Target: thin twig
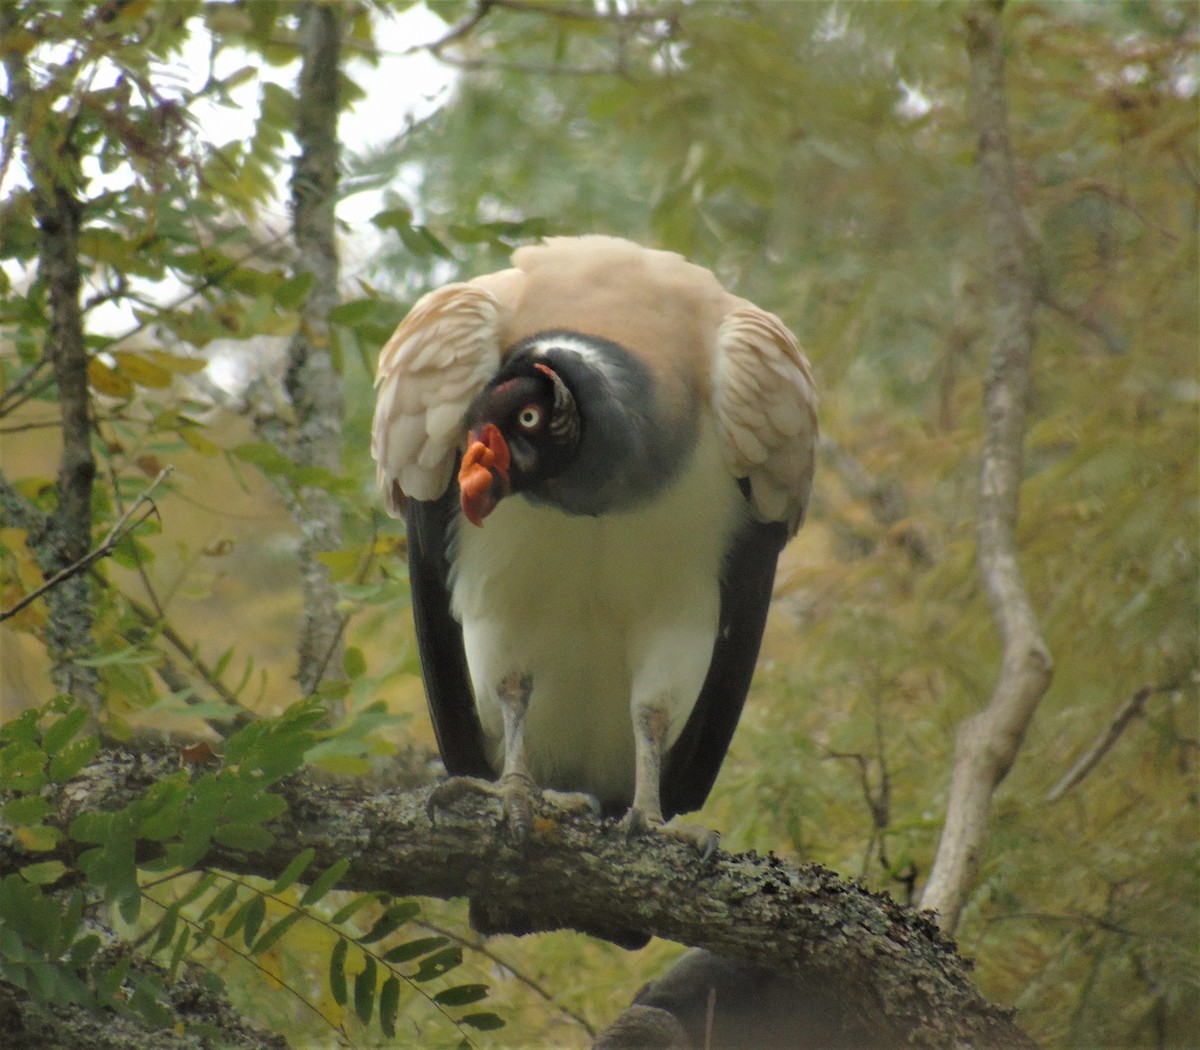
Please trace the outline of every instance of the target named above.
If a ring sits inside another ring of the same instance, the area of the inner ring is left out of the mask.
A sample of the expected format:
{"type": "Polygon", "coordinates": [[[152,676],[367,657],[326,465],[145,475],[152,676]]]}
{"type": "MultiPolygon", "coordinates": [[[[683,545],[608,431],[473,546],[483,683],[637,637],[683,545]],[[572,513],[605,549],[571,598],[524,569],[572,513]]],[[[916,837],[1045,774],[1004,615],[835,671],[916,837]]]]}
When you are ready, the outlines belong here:
{"type": "Polygon", "coordinates": [[[127,594],[122,594],[132,612],[149,628],[159,634],[176,649],[200,678],[226,703],[238,709],[238,713],[228,725],[208,723],[221,737],[227,737],[254,719],[255,715],[231,690],[220,681],[216,674],[197,654],[195,646],[189,644],[163,617],[158,615],[150,608],[127,594]]]}
{"type": "Polygon", "coordinates": [[[1182,681],[1156,686],[1144,686],[1120,704],[1109,723],[1085,753],[1045,796],[1047,802],[1058,802],[1067,792],[1081,782],[1100,762],[1132,721],[1143,712],[1146,701],[1153,695],[1175,691],[1183,687],[1182,681]]]}
{"type": "Polygon", "coordinates": [[[438,54],[439,60],[455,68],[470,72],[483,71],[508,72],[540,77],[549,76],[587,77],[606,76],[622,76],[626,74],[619,64],[592,66],[571,66],[482,59],[471,59],[438,54]]]}
{"type": "Polygon", "coordinates": [[[0,622],[12,617],[37,599],[65,581],[89,569],[94,563],[111,554],[121,540],[152,515],[158,517],[158,509],[150,494],[174,469],[169,466],[162,470],[132,505],[120,516],[101,543],[81,558],[57,572],[38,588],[18,601],[15,605],[0,613],[0,622]],[[131,521],[135,512],[146,503],[150,504],[143,514],[135,520],[131,521]]]}
{"type": "Polygon", "coordinates": [[[588,1036],[594,1039],[597,1033],[594,1027],[586,1018],[567,1007],[534,978],[523,972],[511,962],[491,949],[482,937],[466,937],[461,933],[427,920],[420,920],[412,924],[433,933],[443,936],[483,956],[510,974],[520,983],[524,985],[587,1032],[588,1036]]]}
{"type": "Polygon", "coordinates": [[[560,19],[618,24],[631,24],[653,22],[673,22],[683,10],[683,6],[668,8],[654,8],[606,11],[593,7],[546,3],[536,0],[491,0],[490,6],[500,7],[514,12],[536,14],[560,19]]]}
{"type": "Polygon", "coordinates": [[[25,386],[29,384],[40,372],[50,364],[50,358],[44,353],[20,375],[12,383],[0,396],[0,413],[6,413],[8,404],[21,393],[25,386]]]}
{"type": "MultiPolygon", "coordinates": [[[[305,696],[310,696],[316,693],[328,669],[330,662],[342,643],[352,612],[339,614],[337,626],[326,650],[316,669],[312,684],[305,696]]],[[[369,547],[370,553],[359,570],[355,582],[358,586],[364,584],[375,561],[375,548],[378,535],[378,512],[372,512],[372,529],[369,547]]]]}
{"type": "Polygon", "coordinates": [[[402,53],[406,55],[425,50],[439,56],[442,49],[471,33],[486,17],[493,5],[494,0],[479,0],[474,10],[468,16],[437,40],[430,43],[414,45],[402,53]]]}
{"type": "Polygon", "coordinates": [[[0,510],[3,510],[7,524],[25,529],[28,533],[33,533],[46,527],[48,515],[22,495],[4,476],[0,473],[0,510]]]}

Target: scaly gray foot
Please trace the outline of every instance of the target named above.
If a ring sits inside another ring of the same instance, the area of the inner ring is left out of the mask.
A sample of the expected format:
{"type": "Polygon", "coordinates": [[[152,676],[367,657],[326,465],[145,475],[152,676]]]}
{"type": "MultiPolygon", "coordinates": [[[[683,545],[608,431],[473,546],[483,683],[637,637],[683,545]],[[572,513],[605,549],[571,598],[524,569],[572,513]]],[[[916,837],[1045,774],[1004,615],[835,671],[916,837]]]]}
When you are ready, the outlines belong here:
{"type": "Polygon", "coordinates": [[[720,837],[718,832],[695,824],[667,822],[649,816],[635,806],[631,806],[620,824],[628,840],[652,831],[675,838],[696,849],[701,853],[701,862],[707,862],[715,853],[719,844],[720,837]]]}
{"type": "Polygon", "coordinates": [[[529,776],[519,773],[508,773],[495,782],[472,777],[453,777],[435,786],[427,802],[427,812],[431,823],[435,823],[438,808],[449,808],[457,798],[473,793],[500,800],[504,818],[515,844],[522,847],[527,843],[534,827],[534,815],[539,800],[564,811],[575,813],[587,812],[599,817],[600,804],[593,796],[582,793],[551,790],[541,791],[529,776]]]}

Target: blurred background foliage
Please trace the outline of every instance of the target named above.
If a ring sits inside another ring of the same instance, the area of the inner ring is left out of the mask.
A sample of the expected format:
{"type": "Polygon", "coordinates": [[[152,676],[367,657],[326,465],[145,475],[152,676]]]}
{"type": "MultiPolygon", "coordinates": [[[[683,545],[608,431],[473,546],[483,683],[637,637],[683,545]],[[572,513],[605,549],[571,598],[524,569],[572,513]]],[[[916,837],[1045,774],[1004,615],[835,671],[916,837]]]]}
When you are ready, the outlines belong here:
{"type": "MultiPolygon", "coordinates": [[[[641,3],[594,8],[497,3],[476,21],[473,4],[428,3],[447,25],[466,28],[438,51],[457,77],[434,111],[380,146],[344,141],[346,185],[382,194],[374,226],[344,222],[351,268],[337,334],[348,409],[342,494],[350,543],[332,568],[345,587],[351,715],[382,700],[395,719],[373,721],[339,757],[346,771],[408,742],[431,744],[407,618],[398,529],[375,510],[368,439],[373,353],[417,294],[446,280],[503,266],[513,244],[544,233],[607,232],[684,252],[796,330],[819,376],[824,444],[810,521],[784,557],[756,686],[703,820],[722,830],[723,845],[818,861],[905,899],[928,873],[944,808],[956,726],[989,697],[999,648],[975,571],[973,528],[991,309],[973,134],[968,120],[961,5],[950,3],[641,3]]],[[[997,802],[982,874],[957,935],[989,997],[1018,1006],[1022,1024],[1047,1047],[1190,1047],[1200,1026],[1198,839],[1198,301],[1197,7],[1187,2],[1019,3],[1007,10],[1009,111],[1023,202],[1036,246],[1041,297],[1019,534],[1024,574],[1057,666],[1054,681],[997,802]],[[1139,712],[1088,776],[1051,802],[1047,795],[1141,689],[1139,712]]],[[[177,468],[158,534],[103,571],[118,595],[150,586],[213,677],[257,710],[274,712],[295,699],[291,649],[299,616],[293,533],[275,487],[295,483],[255,431],[274,407],[272,366],[299,299],[261,212],[289,145],[287,94],[264,83],[256,134],[223,150],[204,124],[190,129],[199,180],[153,202],[155,247],[105,210],[88,244],[93,273],[210,281],[200,299],[150,318],[117,358],[96,332],[98,431],[113,491],[134,492],[167,461],[177,468]],[[242,378],[232,385],[162,359],[166,378],[143,365],[155,349],[231,368],[242,378]]],[[[603,1025],[676,949],[659,943],[635,955],[570,934],[499,940],[465,962],[493,983],[505,1030],[472,1035],[479,1045],[584,1045],[583,1024],[603,1025]]],[[[134,640],[152,655],[105,665],[111,729],[170,726],[160,635],[134,640]]],[[[4,413],[4,471],[32,495],[55,468],[50,389],[4,413]]],[[[36,605],[2,632],[4,715],[47,696],[36,605]]],[[[208,5],[206,29],[221,45],[283,64],[294,57],[262,5],[208,5]]],[[[36,294],[13,279],[5,289],[3,373],[8,386],[37,358],[40,335],[26,315],[36,294]]],[[[0,531],[5,607],[38,580],[20,529],[0,531]]],[[[385,69],[400,56],[376,50],[379,27],[411,4],[382,2],[357,11],[356,52],[385,69]]],[[[28,220],[19,192],[3,202],[4,259],[29,261],[28,220]]],[[[96,634],[105,652],[128,646],[128,609],[110,596],[96,634]]],[[[312,1017],[273,997],[272,1018],[303,1044],[312,1017]]],[[[180,60],[178,38],[145,68],[161,81],[180,60]]],[[[304,941],[284,940],[279,968],[302,967],[304,941]]],[[[433,921],[466,930],[462,909],[437,905],[433,921]]],[[[116,518],[112,495],[99,500],[97,536],[116,518]]],[[[247,976],[244,1006],[262,995],[247,976]]]]}

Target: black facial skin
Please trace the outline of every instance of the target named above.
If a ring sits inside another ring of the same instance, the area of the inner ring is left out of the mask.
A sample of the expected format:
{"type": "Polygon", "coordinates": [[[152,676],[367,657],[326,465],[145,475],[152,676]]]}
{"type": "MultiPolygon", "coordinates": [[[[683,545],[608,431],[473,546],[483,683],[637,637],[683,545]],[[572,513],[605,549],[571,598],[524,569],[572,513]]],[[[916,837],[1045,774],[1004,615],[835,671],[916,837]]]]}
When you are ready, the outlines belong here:
{"type": "Polygon", "coordinates": [[[647,503],[679,475],[695,446],[696,412],[673,418],[662,412],[655,401],[655,381],[642,361],[616,343],[576,333],[541,332],[513,348],[495,379],[473,402],[466,417],[470,431],[490,422],[498,426],[508,443],[512,459],[511,492],[523,494],[530,502],[557,507],[568,514],[592,516],[629,510],[647,503]],[[570,419],[554,413],[555,382],[543,369],[551,369],[568,395],[570,419]],[[530,405],[542,412],[538,426],[522,426],[520,413],[530,405]],[[589,355],[583,355],[571,348],[582,339],[589,344],[589,355]],[[553,339],[562,334],[563,347],[553,346],[553,339]]]}
{"type": "Polygon", "coordinates": [[[541,484],[553,478],[564,469],[576,450],[579,442],[577,428],[573,439],[567,440],[553,432],[554,388],[552,379],[534,367],[533,359],[526,358],[519,370],[506,369],[477,397],[468,410],[467,426],[470,433],[490,422],[498,427],[508,445],[511,458],[509,477],[511,493],[534,493],[541,484]]]}

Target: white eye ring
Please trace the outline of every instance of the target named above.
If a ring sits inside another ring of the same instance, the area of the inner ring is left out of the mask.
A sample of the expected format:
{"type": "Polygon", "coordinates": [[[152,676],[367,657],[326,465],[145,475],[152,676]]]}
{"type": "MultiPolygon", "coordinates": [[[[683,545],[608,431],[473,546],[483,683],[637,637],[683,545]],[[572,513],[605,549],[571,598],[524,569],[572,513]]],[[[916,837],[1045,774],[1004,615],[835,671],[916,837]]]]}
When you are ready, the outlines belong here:
{"type": "Polygon", "coordinates": [[[527,430],[532,430],[537,428],[541,422],[542,416],[541,410],[536,405],[528,405],[519,412],[517,417],[517,421],[521,427],[527,430]]]}

